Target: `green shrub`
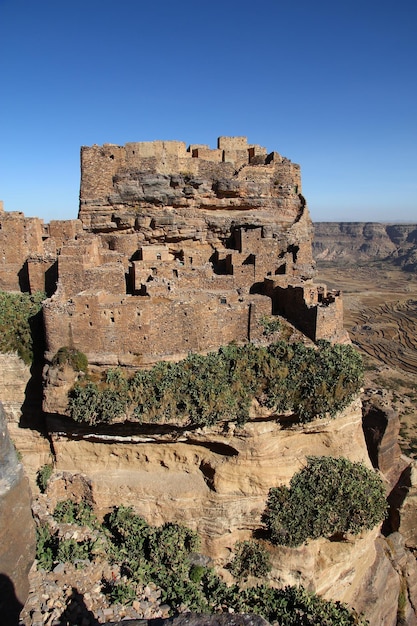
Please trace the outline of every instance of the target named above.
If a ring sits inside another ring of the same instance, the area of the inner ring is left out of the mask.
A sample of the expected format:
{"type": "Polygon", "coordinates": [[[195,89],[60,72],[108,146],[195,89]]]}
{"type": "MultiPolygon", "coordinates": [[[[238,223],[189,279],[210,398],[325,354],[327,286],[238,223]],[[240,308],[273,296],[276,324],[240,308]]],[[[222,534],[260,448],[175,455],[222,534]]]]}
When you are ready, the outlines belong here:
{"type": "Polygon", "coordinates": [[[128,576],[133,576],[139,580],[147,580],[148,573],[147,544],[149,536],[152,532],[152,529],[143,518],[133,512],[132,507],[117,507],[107,517],[104,524],[110,533],[110,551],[112,560],[119,563],[128,576]]]}
{"type": "Polygon", "coordinates": [[[49,571],[51,570],[54,564],[58,543],[57,538],[51,534],[49,527],[46,525],[40,525],[36,527],[36,558],[38,562],[38,566],[42,569],[49,571]]]}
{"type": "Polygon", "coordinates": [[[45,493],[47,486],[53,471],[53,464],[45,464],[37,471],[36,482],[41,492],[45,493]]]}
{"type": "Polygon", "coordinates": [[[305,468],[295,474],[291,480],[289,489],[284,486],[270,489],[266,510],[263,516],[263,520],[267,527],[272,543],[297,547],[307,540],[350,533],[357,534],[363,530],[372,528],[384,519],[387,507],[383,483],[375,472],[358,463],[353,463],[344,458],[320,457],[309,457],[305,468]]]}
{"type": "MultiPolygon", "coordinates": [[[[190,556],[192,551],[198,548],[199,538],[193,531],[177,524],[166,524],[159,528],[151,527],[130,508],[120,507],[107,516],[102,529],[108,536],[109,548],[112,544],[118,548],[113,554],[122,567],[130,563],[121,582],[103,581],[103,591],[112,603],[131,604],[136,597],[137,581],[154,582],[161,590],[161,601],[170,604],[173,614],[180,605],[201,613],[211,613],[231,610],[236,613],[257,613],[272,623],[278,623],[282,626],[340,626],[365,626],[366,621],[340,603],[327,601],[300,588],[288,587],[284,589],[274,589],[265,584],[254,587],[244,588],[237,584],[227,586],[212,569],[194,565],[190,567],[190,556]],[[142,568],[134,567],[133,562],[138,557],[143,560],[142,568]]],[[[72,539],[58,540],[58,536],[52,536],[48,526],[38,526],[37,531],[37,557],[39,567],[50,571],[57,562],[70,562],[81,568],[86,560],[91,560],[95,554],[95,543],[90,540],[77,542],[72,539]]],[[[236,551],[243,555],[245,551],[241,546],[256,542],[242,542],[236,551]]],[[[260,552],[252,546],[249,551],[251,555],[260,552]]],[[[65,508],[72,510],[67,504],[65,508]]],[[[78,517],[71,513],[71,517],[78,517]]]]}
{"type": "Polygon", "coordinates": [[[104,581],[103,591],[110,601],[112,605],[113,604],[131,605],[137,597],[136,585],[128,582],[120,582],[116,583],[112,581],[104,581]]]}
{"type": "Polygon", "coordinates": [[[41,332],[41,304],[46,296],[43,292],[37,292],[32,295],[25,293],[13,293],[0,291],[0,353],[16,352],[23,361],[29,365],[33,361],[34,337],[38,339],[41,332]],[[37,329],[33,334],[32,329],[37,329]]]}
{"type": "Polygon", "coordinates": [[[53,515],[55,520],[61,523],[70,523],[93,528],[97,526],[97,519],[91,506],[83,502],[77,503],[70,499],[57,502],[53,515]]]}
{"type": "Polygon", "coordinates": [[[108,423],[113,421],[121,415],[125,414],[127,409],[127,398],[121,393],[112,389],[106,388],[101,391],[95,383],[89,381],[85,384],[76,384],[74,388],[70,393],[68,408],[71,416],[75,421],[81,422],[85,422],[91,425],[99,423],[108,423]]]}
{"type": "Polygon", "coordinates": [[[263,330],[263,336],[269,337],[280,330],[281,330],[281,322],[278,318],[270,316],[265,315],[260,318],[259,322],[263,330]]]}
{"type": "Polygon", "coordinates": [[[60,563],[73,563],[78,567],[82,567],[85,561],[90,560],[92,552],[92,542],[88,540],[78,542],[73,539],[64,539],[59,541],[56,554],[56,561],[60,563]]]}
{"type": "Polygon", "coordinates": [[[100,385],[89,381],[78,383],[70,393],[68,408],[72,419],[91,424],[110,422],[127,416],[140,422],[156,422],[160,420],[187,425],[210,426],[222,420],[236,421],[240,425],[248,419],[250,406],[253,398],[278,413],[291,410],[302,423],[327,414],[334,415],[348,404],[359,391],[363,376],[363,367],[360,355],[349,345],[331,345],[327,342],[319,342],[317,348],[307,347],[303,343],[290,344],[282,341],[265,347],[248,343],[243,346],[229,345],[205,356],[192,354],[179,363],[161,362],[149,370],[140,370],[128,380],[120,370],[109,370],[106,378],[100,385]]]}
{"type": "Polygon", "coordinates": [[[195,583],[199,583],[201,580],[206,570],[207,569],[203,566],[197,565],[192,565],[190,571],[189,577],[191,581],[195,583]]]}
{"type": "Polygon", "coordinates": [[[266,576],[272,570],[268,553],[262,544],[253,540],[238,542],[235,546],[235,555],[230,565],[230,570],[235,578],[245,580],[251,575],[261,578],[266,576]]]}
{"type": "Polygon", "coordinates": [[[227,606],[232,607],[235,613],[254,613],[262,616],[271,623],[277,623],[281,626],[364,626],[369,622],[344,605],[339,602],[327,601],[317,595],[306,591],[303,587],[286,587],[282,589],[274,589],[264,584],[255,587],[245,588],[233,587],[228,593],[230,599],[227,606]]]}
{"type": "Polygon", "coordinates": [[[74,371],[87,373],[88,367],[88,360],[85,354],[78,350],[74,348],[66,347],[61,347],[54,356],[52,360],[52,364],[56,366],[67,364],[71,366],[74,371]]]}
{"type": "MultiPolygon", "coordinates": [[[[95,540],[89,539],[78,542],[73,539],[61,539],[56,535],[52,535],[49,526],[40,524],[36,529],[37,540],[36,547],[36,557],[40,568],[50,571],[56,563],[72,562],[77,566],[82,566],[84,561],[93,559],[98,555],[103,556],[107,548],[105,535],[101,535],[95,540]]],[[[80,503],[76,503],[70,500],[65,500],[57,504],[54,513],[54,519],[61,523],[75,523],[83,526],[87,525],[93,528],[100,528],[90,506],[80,503]]]]}

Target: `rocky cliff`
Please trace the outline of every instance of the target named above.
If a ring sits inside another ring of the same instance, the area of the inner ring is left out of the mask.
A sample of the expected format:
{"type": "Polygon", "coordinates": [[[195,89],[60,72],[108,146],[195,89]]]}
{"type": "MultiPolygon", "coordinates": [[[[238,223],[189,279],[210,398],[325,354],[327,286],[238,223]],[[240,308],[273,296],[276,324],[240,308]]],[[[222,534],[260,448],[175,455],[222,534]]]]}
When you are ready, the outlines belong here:
{"type": "MultiPolygon", "coordinates": [[[[10,258],[16,268],[22,260],[30,286],[47,285],[47,274],[57,280],[43,306],[46,340],[43,411],[49,440],[22,425],[18,405],[24,402],[24,383],[29,372],[7,355],[4,362],[3,388],[12,390],[9,409],[17,440],[33,479],[37,469],[47,461],[50,441],[55,470],[44,499],[52,511],[56,502],[68,497],[89,502],[101,517],[116,505],[130,505],[151,524],[178,521],[200,532],[203,551],[222,569],[229,560],[237,541],[247,539],[259,528],[270,486],[287,485],[310,455],[343,456],[371,467],[368,449],[374,466],[384,472],[387,492],[398,482],[398,452],[393,441],[397,430],[391,415],[381,432],[379,416],[370,415],[367,442],[362,431],[362,407],[358,397],[333,419],[326,417],[301,425],[288,414],[276,415],[253,402],[248,422],[240,427],[224,418],[221,423],[210,427],[181,427],[172,423],[140,424],[80,425],[68,419],[68,393],[79,375],[69,363],[59,363],[59,350],[81,351],[87,356],[90,377],[99,383],[105,369],[116,364],[130,372],[143,370],[161,359],[176,361],[189,352],[205,353],[227,343],[266,345],[271,339],[263,332],[274,323],[280,327],[280,338],[298,338],[307,344],[323,338],[335,343],[345,341],[341,295],[313,282],[312,225],[301,187],[299,166],[242,138],[220,138],[216,150],[200,145],[187,148],[180,142],[153,142],[85,147],[81,153],[82,172],[79,220],[45,229],[36,258],[10,258]]],[[[373,625],[395,626],[403,570],[393,567],[377,528],[341,541],[311,540],[299,548],[268,547],[273,564],[272,584],[302,584],[308,588],[366,611],[373,625]]],[[[352,225],[351,233],[381,240],[376,254],[384,255],[386,231],[352,225]]],[[[402,502],[407,541],[414,541],[411,510],[402,502]]],[[[416,238],[412,230],[391,234],[403,248],[416,238]]],[[[2,216],[7,232],[13,233],[12,220],[2,216]]],[[[416,480],[411,470],[408,479],[411,497],[416,480]]],[[[400,554],[403,546],[396,542],[392,550],[400,554]]],[[[12,239],[4,237],[4,246],[12,247],[12,239]]],[[[329,243],[335,238],[336,229],[327,235],[329,243]]]]}
{"type": "Polygon", "coordinates": [[[28,594],[29,588],[28,574],[35,557],[35,530],[31,512],[31,495],[27,479],[24,475],[22,464],[18,461],[16,452],[8,434],[7,425],[3,408],[0,402],[0,554],[0,612],[2,623],[6,626],[14,626],[17,622],[18,616],[28,594]]]}
{"type": "Polygon", "coordinates": [[[411,224],[358,223],[341,222],[316,222],[314,226],[315,230],[313,249],[314,256],[317,261],[335,261],[339,260],[345,263],[355,263],[370,260],[388,260],[408,271],[416,272],[417,268],[417,224],[411,224]]]}

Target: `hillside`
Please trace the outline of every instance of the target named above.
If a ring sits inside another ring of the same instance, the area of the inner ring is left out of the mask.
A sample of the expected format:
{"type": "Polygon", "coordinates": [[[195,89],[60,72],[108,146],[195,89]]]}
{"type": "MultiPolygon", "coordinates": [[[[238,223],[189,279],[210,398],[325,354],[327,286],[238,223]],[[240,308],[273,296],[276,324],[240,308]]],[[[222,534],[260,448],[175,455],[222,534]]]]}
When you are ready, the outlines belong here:
{"type": "Polygon", "coordinates": [[[370,261],[386,261],[408,272],[417,272],[417,224],[396,224],[348,222],[315,222],[314,227],[315,233],[313,243],[313,253],[315,258],[320,264],[326,262],[340,262],[345,265],[370,261]]]}

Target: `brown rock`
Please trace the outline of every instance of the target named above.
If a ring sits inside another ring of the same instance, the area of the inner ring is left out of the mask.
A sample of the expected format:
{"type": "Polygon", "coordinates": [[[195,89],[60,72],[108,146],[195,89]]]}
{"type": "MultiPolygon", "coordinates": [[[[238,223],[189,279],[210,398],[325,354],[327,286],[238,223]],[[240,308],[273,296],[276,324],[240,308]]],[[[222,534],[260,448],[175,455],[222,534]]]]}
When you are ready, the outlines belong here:
{"type": "Polygon", "coordinates": [[[308,454],[343,456],[369,464],[361,426],[361,403],[356,401],[335,419],[316,420],[308,425],[284,428],[272,418],[268,421],[254,419],[240,429],[231,425],[226,431],[221,427],[178,433],[174,430],[165,434],[147,432],[128,435],[124,426],[124,435],[113,438],[108,434],[101,438],[96,432],[91,439],[87,431],[73,440],[62,432],[52,434],[57,470],[75,474],[81,473],[88,479],[95,506],[101,516],[115,505],[131,505],[152,524],[158,525],[168,521],[177,521],[198,530],[203,539],[203,551],[222,562],[228,559],[235,541],[249,538],[253,530],[259,527],[269,488],[281,484],[288,484],[293,474],[302,467],[308,454]]]}
{"type": "Polygon", "coordinates": [[[367,389],[363,401],[363,429],[370,459],[374,468],[379,469],[389,481],[392,489],[397,482],[404,467],[404,462],[401,457],[401,450],[398,441],[400,426],[398,412],[392,408],[392,396],[388,391],[367,389]]]}
{"type": "Polygon", "coordinates": [[[402,267],[407,271],[415,271],[416,266],[417,236],[417,229],[415,224],[402,224],[398,225],[378,223],[318,222],[314,224],[315,234],[313,245],[314,258],[318,261],[332,261],[343,258],[343,262],[355,264],[359,261],[375,260],[379,259],[390,260],[402,267]]]}
{"type": "MultiPolygon", "coordinates": [[[[36,473],[41,466],[51,462],[50,444],[44,435],[34,428],[22,427],[22,410],[26,397],[31,374],[30,369],[16,354],[0,354],[0,398],[4,399],[3,405],[5,417],[7,422],[9,434],[22,459],[26,474],[29,479],[32,490],[36,489],[36,473]]],[[[34,425],[40,422],[37,418],[34,425]]]]}
{"type": "Polygon", "coordinates": [[[34,524],[31,513],[31,497],[27,479],[23,474],[23,469],[18,460],[8,434],[3,408],[0,402],[0,551],[0,615],[5,626],[15,624],[19,613],[29,592],[28,574],[35,556],[35,535],[34,524]]]}
{"type": "Polygon", "coordinates": [[[417,507],[417,465],[415,461],[412,461],[409,468],[404,473],[404,479],[400,488],[405,497],[399,509],[399,525],[398,529],[403,537],[406,546],[415,550],[417,546],[417,517],[416,513],[417,507]]]}
{"type": "Polygon", "coordinates": [[[390,554],[385,541],[381,536],[375,540],[375,559],[370,568],[362,574],[362,578],[359,584],[352,594],[350,602],[358,612],[363,613],[368,620],[371,626],[396,626],[397,620],[398,597],[400,590],[400,577],[386,553],[390,554]]]}

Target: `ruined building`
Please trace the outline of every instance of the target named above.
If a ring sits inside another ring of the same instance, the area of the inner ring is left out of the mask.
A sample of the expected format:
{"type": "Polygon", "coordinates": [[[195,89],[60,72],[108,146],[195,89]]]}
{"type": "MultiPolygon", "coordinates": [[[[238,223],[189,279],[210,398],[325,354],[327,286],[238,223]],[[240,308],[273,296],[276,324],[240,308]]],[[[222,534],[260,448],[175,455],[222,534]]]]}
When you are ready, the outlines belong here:
{"type": "Polygon", "coordinates": [[[262,147],[248,144],[245,137],[219,137],[217,149],[174,141],[161,141],[82,147],[79,220],[51,222],[48,226],[36,218],[26,218],[21,214],[0,212],[0,288],[45,289],[50,297],[44,304],[47,355],[50,359],[62,345],[71,345],[85,352],[90,362],[103,366],[148,364],[164,358],[179,358],[191,351],[204,352],[234,341],[258,340],[262,334],[261,318],[282,315],[312,339],[344,340],[341,296],[313,282],[312,224],[301,188],[300,167],[275,152],[269,153],[262,147]],[[18,238],[20,249],[12,243],[18,238]]]}

